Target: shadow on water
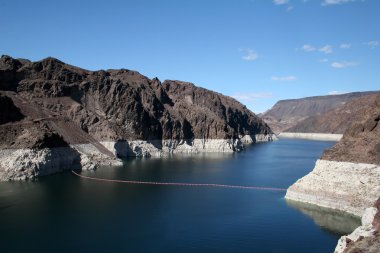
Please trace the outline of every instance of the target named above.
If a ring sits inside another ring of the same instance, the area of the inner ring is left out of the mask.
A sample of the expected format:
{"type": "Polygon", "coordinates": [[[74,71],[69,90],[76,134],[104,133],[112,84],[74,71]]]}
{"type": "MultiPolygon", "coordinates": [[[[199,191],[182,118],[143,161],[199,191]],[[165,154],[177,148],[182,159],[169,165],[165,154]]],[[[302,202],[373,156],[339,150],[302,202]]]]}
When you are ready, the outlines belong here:
{"type": "Polygon", "coordinates": [[[350,233],[354,230],[361,225],[360,218],[347,213],[331,209],[321,207],[314,205],[290,200],[286,200],[287,205],[295,209],[312,218],[314,222],[324,230],[334,235],[346,235],[350,233]]]}

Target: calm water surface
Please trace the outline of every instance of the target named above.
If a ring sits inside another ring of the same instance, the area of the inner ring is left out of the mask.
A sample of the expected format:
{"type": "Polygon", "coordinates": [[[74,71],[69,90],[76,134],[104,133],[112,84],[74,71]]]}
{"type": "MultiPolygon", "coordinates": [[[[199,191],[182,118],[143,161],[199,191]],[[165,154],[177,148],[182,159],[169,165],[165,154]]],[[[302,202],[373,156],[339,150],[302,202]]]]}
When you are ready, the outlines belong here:
{"type": "MultiPolygon", "coordinates": [[[[358,225],[358,221],[347,216],[293,203],[287,203],[284,199],[284,192],[198,187],[159,186],[133,185],[99,182],[81,179],[69,173],[43,177],[36,182],[0,182],[0,252],[184,252],[271,252],[275,253],[296,252],[322,253],[332,252],[340,235],[348,232],[358,225]]],[[[299,178],[311,171],[317,158],[334,143],[284,139],[279,141],[254,145],[237,154],[213,154],[189,156],[176,156],[163,159],[131,159],[125,162],[125,166],[99,169],[95,172],[87,172],[82,174],[97,177],[116,179],[129,179],[150,181],[209,183],[287,188],[299,178]]]]}

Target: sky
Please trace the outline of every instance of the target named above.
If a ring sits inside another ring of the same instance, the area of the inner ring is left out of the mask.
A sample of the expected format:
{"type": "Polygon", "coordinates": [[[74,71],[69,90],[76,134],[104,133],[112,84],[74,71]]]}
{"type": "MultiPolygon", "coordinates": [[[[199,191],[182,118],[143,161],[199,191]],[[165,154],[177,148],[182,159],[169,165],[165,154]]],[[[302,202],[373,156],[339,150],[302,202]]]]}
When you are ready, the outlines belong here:
{"type": "Polygon", "coordinates": [[[76,66],[91,70],[123,68],[135,70],[150,78],[157,77],[162,81],[167,79],[187,81],[235,98],[244,104],[255,113],[261,113],[271,108],[278,100],[320,95],[335,94],[357,91],[380,90],[380,0],[374,0],[162,0],[86,1],[0,0],[0,54],[37,61],[50,56],[76,66]]]}

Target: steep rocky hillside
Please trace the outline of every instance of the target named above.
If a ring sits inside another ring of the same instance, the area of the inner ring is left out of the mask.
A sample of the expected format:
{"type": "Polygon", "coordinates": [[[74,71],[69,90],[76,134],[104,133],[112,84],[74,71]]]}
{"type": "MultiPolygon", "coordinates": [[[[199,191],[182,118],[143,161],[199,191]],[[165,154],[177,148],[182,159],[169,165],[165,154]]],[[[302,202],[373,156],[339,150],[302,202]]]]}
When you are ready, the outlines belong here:
{"type": "MultiPolygon", "coordinates": [[[[262,117],[266,123],[268,123],[274,132],[278,133],[286,131],[290,132],[289,128],[291,128],[307,118],[321,115],[329,111],[345,104],[348,102],[360,97],[375,93],[377,92],[355,92],[346,94],[325,96],[308,97],[300,99],[283,100],[278,102],[268,111],[263,114],[262,117]]],[[[307,127],[311,124],[316,123],[315,119],[312,118],[304,123],[307,127]]]]}
{"type": "Polygon", "coordinates": [[[380,242],[379,231],[380,167],[380,94],[373,94],[348,103],[339,109],[327,113],[332,121],[337,117],[336,123],[350,125],[345,131],[341,140],[333,147],[325,151],[322,157],[317,162],[312,172],[300,179],[288,189],[285,199],[303,202],[344,211],[362,217],[362,225],[349,235],[341,237],[336,248],[335,252],[339,253],[346,252],[378,252],[380,242]]]}
{"type": "Polygon", "coordinates": [[[301,121],[294,126],[286,130],[287,132],[310,133],[325,133],[342,134],[354,123],[361,120],[364,112],[370,109],[377,98],[377,94],[373,94],[369,95],[366,95],[349,101],[344,104],[333,109],[323,114],[309,117],[301,121]]]}
{"type": "MultiPolygon", "coordinates": [[[[234,141],[239,140],[243,136],[250,136],[254,139],[256,135],[270,136],[271,130],[262,120],[235,100],[217,93],[197,87],[193,84],[176,81],[166,81],[162,84],[158,79],[149,79],[137,72],[124,69],[112,70],[89,71],[72,66],[53,58],[49,58],[36,62],[25,60],[14,59],[8,56],[2,56],[0,60],[0,102],[6,106],[7,110],[2,110],[0,117],[2,123],[17,120],[21,120],[16,124],[8,123],[7,129],[20,127],[24,129],[33,128],[38,124],[44,123],[46,131],[59,134],[69,144],[74,144],[92,142],[138,140],[173,140],[190,142],[195,139],[224,139],[234,141]]],[[[10,142],[16,147],[18,142],[10,142]]],[[[161,148],[159,144],[155,143],[156,148],[161,148]]]]}
{"type": "Polygon", "coordinates": [[[0,108],[1,106],[0,115],[0,124],[4,124],[10,122],[17,121],[23,118],[23,115],[21,114],[19,109],[14,105],[13,101],[9,97],[2,95],[0,95],[0,108]]]}
{"type": "Polygon", "coordinates": [[[341,161],[359,163],[370,163],[380,165],[380,125],[379,121],[380,119],[380,95],[376,95],[367,100],[367,105],[357,110],[356,120],[345,132],[340,142],[330,149],[325,151],[325,152],[321,159],[336,161],[341,161]]]}

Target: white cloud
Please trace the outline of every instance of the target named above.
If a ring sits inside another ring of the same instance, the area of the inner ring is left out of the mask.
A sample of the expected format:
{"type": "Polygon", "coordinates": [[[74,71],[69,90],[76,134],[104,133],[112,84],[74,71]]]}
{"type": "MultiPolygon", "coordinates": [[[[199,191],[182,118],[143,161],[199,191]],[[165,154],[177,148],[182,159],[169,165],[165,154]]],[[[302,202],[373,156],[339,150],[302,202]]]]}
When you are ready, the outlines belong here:
{"type": "Polygon", "coordinates": [[[249,102],[253,102],[258,100],[259,99],[265,98],[269,98],[273,96],[273,94],[268,92],[262,92],[260,93],[235,93],[235,94],[230,97],[232,97],[240,101],[249,102]]]}
{"type": "Polygon", "coordinates": [[[327,58],[322,58],[324,59],[320,59],[321,64],[322,63],[325,63],[329,61],[327,58]]]}
{"type": "Polygon", "coordinates": [[[272,76],[271,79],[273,81],[293,81],[297,80],[297,77],[293,76],[272,76]]]}
{"type": "Polygon", "coordinates": [[[334,51],[333,50],[331,45],[327,45],[319,49],[319,51],[324,53],[326,54],[330,54],[334,51]]]}
{"type": "Polygon", "coordinates": [[[311,45],[307,44],[304,44],[301,49],[302,50],[306,52],[311,52],[316,50],[316,48],[311,45]]]}
{"type": "Polygon", "coordinates": [[[342,4],[350,2],[354,2],[357,0],[324,0],[322,3],[323,6],[333,5],[342,4]]]}
{"type": "Polygon", "coordinates": [[[287,9],[288,12],[293,10],[295,8],[292,6],[288,6],[287,9]]]}
{"type": "Polygon", "coordinates": [[[254,50],[250,49],[246,49],[245,52],[246,50],[246,55],[243,56],[242,59],[248,61],[253,61],[258,59],[258,55],[254,50]]]}
{"type": "Polygon", "coordinates": [[[359,65],[359,63],[357,62],[352,62],[344,61],[342,62],[333,62],[331,65],[331,67],[336,68],[342,68],[351,67],[359,65]]]}
{"type": "Polygon", "coordinates": [[[379,45],[379,41],[370,41],[365,43],[363,43],[371,47],[372,48],[374,48],[378,46],[379,45]]]}
{"type": "Polygon", "coordinates": [[[327,93],[329,94],[327,95],[337,95],[344,94],[347,92],[335,91],[331,91],[327,93]]]}
{"type": "Polygon", "coordinates": [[[281,5],[286,4],[290,1],[288,0],[273,0],[273,3],[277,5],[281,5]]]}
{"type": "Polygon", "coordinates": [[[348,49],[351,48],[351,44],[349,43],[344,43],[340,45],[340,48],[344,49],[348,49]]]}

